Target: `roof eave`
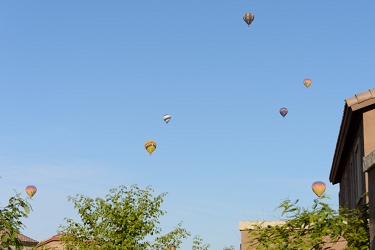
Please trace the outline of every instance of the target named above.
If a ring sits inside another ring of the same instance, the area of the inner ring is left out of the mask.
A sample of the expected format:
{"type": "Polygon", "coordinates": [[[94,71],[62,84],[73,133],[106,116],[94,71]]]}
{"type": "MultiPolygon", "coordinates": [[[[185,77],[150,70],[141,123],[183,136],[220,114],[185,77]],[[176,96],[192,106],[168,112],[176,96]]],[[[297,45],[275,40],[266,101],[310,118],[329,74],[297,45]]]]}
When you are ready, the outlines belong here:
{"type": "Polygon", "coordinates": [[[352,114],[353,113],[350,107],[348,107],[347,103],[345,103],[344,110],[343,118],[341,123],[337,141],[334,155],[331,169],[329,179],[332,184],[336,184],[339,183],[338,176],[337,177],[339,165],[342,158],[342,153],[344,149],[345,143],[347,136],[352,114]]]}

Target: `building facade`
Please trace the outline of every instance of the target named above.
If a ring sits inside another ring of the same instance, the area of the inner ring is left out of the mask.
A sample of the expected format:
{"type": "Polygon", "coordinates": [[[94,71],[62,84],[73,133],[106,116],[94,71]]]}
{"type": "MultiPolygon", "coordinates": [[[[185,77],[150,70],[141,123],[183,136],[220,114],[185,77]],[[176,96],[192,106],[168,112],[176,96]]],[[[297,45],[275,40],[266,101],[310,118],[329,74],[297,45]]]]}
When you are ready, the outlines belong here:
{"type": "MultiPolygon", "coordinates": [[[[254,221],[250,221],[246,222],[239,222],[238,226],[241,233],[241,239],[240,250],[255,250],[255,248],[250,246],[249,243],[249,239],[250,235],[248,229],[252,229],[254,224],[255,225],[259,223],[260,222],[254,221]]],[[[334,243],[327,243],[323,246],[326,247],[330,247],[330,249],[341,250],[345,248],[346,246],[346,242],[344,239],[340,239],[337,243],[333,244],[334,243]]],[[[269,226],[277,226],[285,224],[285,221],[265,221],[267,222],[262,222],[262,226],[264,227],[269,226]]],[[[326,242],[330,242],[329,237],[325,237],[327,238],[323,238],[326,242]]]]}
{"type": "Polygon", "coordinates": [[[62,235],[60,234],[56,234],[58,235],[55,235],[39,242],[36,248],[38,249],[45,250],[43,249],[48,250],[52,249],[55,250],[60,250],[64,249],[62,242],[60,240],[62,235]]]}
{"type": "MultiPolygon", "coordinates": [[[[373,225],[375,221],[375,204],[370,202],[375,200],[375,192],[374,188],[375,182],[375,175],[373,158],[375,147],[375,88],[354,96],[345,100],[344,110],[337,141],[329,178],[332,184],[339,184],[340,188],[339,195],[339,206],[346,206],[351,209],[358,208],[364,204],[369,203],[370,209],[370,234],[372,240],[375,234],[375,228],[373,225]],[[364,195],[368,191],[368,196],[364,195]]],[[[371,243],[372,247],[371,249],[375,249],[374,243],[371,243]]]]}

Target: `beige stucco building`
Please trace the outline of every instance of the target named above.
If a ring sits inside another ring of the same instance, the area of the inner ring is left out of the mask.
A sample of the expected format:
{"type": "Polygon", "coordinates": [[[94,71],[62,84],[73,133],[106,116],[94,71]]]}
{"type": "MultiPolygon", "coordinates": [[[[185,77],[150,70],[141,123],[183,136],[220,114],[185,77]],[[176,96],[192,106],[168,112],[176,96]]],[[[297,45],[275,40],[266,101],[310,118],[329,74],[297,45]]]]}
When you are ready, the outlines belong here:
{"type": "MultiPolygon", "coordinates": [[[[245,222],[239,222],[239,223],[238,227],[241,233],[241,239],[240,250],[255,250],[255,248],[250,247],[249,243],[249,239],[250,233],[249,235],[248,229],[252,229],[254,224],[255,225],[261,223],[263,227],[269,226],[273,226],[282,225],[286,223],[285,221],[267,221],[263,222],[253,221],[249,221],[245,222]]],[[[346,241],[343,239],[344,240],[339,240],[336,244],[332,244],[330,243],[323,245],[326,247],[330,247],[330,249],[335,250],[340,250],[344,249],[346,245],[346,241]]],[[[323,239],[327,241],[328,242],[329,241],[329,237],[328,237],[323,239]]]]}
{"type": "Polygon", "coordinates": [[[375,87],[365,92],[357,94],[354,96],[345,100],[344,110],[335,150],[329,178],[331,183],[340,185],[339,198],[339,205],[342,206],[346,205],[350,208],[358,208],[359,206],[368,202],[370,207],[370,225],[371,249],[375,249],[375,241],[373,240],[375,235],[375,146],[375,87]],[[361,197],[366,191],[370,195],[361,197]]]}
{"type": "MultiPolygon", "coordinates": [[[[375,250],[375,88],[346,99],[341,123],[329,177],[331,184],[340,184],[339,199],[339,205],[342,206],[346,205],[350,208],[358,208],[359,206],[368,202],[370,207],[370,227],[371,249],[375,250]],[[363,196],[364,192],[368,192],[369,196],[363,196]]],[[[239,228],[241,235],[241,250],[248,249],[248,239],[249,235],[246,229],[258,222],[239,222],[239,228]]],[[[333,249],[343,249],[346,244],[344,240],[335,245],[333,249]]],[[[263,225],[278,225],[284,222],[280,221],[269,221],[263,225]]]]}
{"type": "MultiPolygon", "coordinates": [[[[254,227],[252,226],[261,222],[255,221],[247,221],[245,222],[239,222],[238,228],[239,228],[241,235],[241,239],[240,250],[256,249],[254,248],[249,248],[249,242],[248,244],[249,238],[249,234],[247,229],[251,229],[254,227]]],[[[280,221],[266,221],[268,222],[264,222],[263,226],[269,226],[281,225],[285,223],[286,222],[280,221]]]]}
{"type": "Polygon", "coordinates": [[[60,239],[62,235],[60,234],[56,234],[58,235],[55,235],[39,242],[37,246],[37,249],[47,249],[62,250],[63,248],[63,246],[60,240],[60,239]]]}

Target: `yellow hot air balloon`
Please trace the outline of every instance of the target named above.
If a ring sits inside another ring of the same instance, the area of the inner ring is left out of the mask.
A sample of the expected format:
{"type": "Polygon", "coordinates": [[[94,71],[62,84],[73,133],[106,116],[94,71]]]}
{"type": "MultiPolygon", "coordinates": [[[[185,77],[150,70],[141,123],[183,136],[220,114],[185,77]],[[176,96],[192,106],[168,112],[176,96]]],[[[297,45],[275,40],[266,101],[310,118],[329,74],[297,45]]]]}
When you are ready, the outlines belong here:
{"type": "Polygon", "coordinates": [[[310,88],[308,87],[312,84],[312,80],[307,78],[305,80],[304,78],[303,84],[307,87],[305,88],[310,88]]]}
{"type": "Polygon", "coordinates": [[[27,186],[25,190],[26,190],[26,192],[31,199],[35,194],[37,190],[38,189],[34,186],[32,185],[28,185],[30,186],[27,186]]]}
{"type": "Polygon", "coordinates": [[[315,194],[320,198],[320,196],[324,193],[326,189],[326,185],[325,183],[320,181],[317,181],[312,184],[312,189],[315,194]]]}
{"type": "Polygon", "coordinates": [[[156,142],[155,142],[151,140],[149,141],[147,141],[144,145],[145,149],[150,153],[150,156],[154,150],[155,150],[157,145],[156,142]]]}

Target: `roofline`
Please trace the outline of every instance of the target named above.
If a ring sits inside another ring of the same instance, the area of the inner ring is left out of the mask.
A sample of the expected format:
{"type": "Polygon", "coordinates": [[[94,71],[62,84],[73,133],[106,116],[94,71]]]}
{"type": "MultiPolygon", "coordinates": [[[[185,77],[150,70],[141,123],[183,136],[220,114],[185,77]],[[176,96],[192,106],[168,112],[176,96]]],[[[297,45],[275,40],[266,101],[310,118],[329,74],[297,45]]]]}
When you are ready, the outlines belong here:
{"type": "MultiPolygon", "coordinates": [[[[23,234],[19,233],[18,232],[17,237],[22,243],[30,243],[35,244],[33,243],[37,243],[39,242],[23,234]]],[[[7,229],[3,229],[1,230],[0,231],[0,236],[5,233],[9,233],[9,230],[7,229]]],[[[1,241],[1,236],[0,238],[0,243],[1,241]]]]}
{"type": "Polygon", "coordinates": [[[261,225],[262,227],[271,226],[275,226],[282,225],[286,223],[286,221],[250,221],[241,221],[243,222],[239,222],[238,227],[240,231],[243,231],[249,229],[253,229],[255,225],[261,225]]]}
{"type": "Polygon", "coordinates": [[[56,234],[58,235],[54,235],[44,240],[43,240],[38,243],[37,247],[42,246],[51,242],[56,241],[60,241],[60,239],[62,235],[63,234],[56,234]]]}
{"type": "Polygon", "coordinates": [[[337,178],[337,173],[340,161],[342,157],[342,153],[344,148],[344,144],[346,140],[347,136],[347,132],[352,115],[353,112],[351,110],[345,102],[344,111],[344,112],[339,132],[334,155],[331,168],[329,179],[332,184],[336,184],[338,183],[337,178]]]}
{"type": "Polygon", "coordinates": [[[353,112],[357,111],[375,103],[375,87],[369,90],[356,95],[352,97],[346,99],[345,102],[342,121],[341,123],[337,141],[334,155],[330,173],[329,179],[332,184],[336,184],[339,183],[338,177],[337,175],[339,167],[341,161],[344,148],[348,135],[348,131],[352,121],[353,112]]]}

